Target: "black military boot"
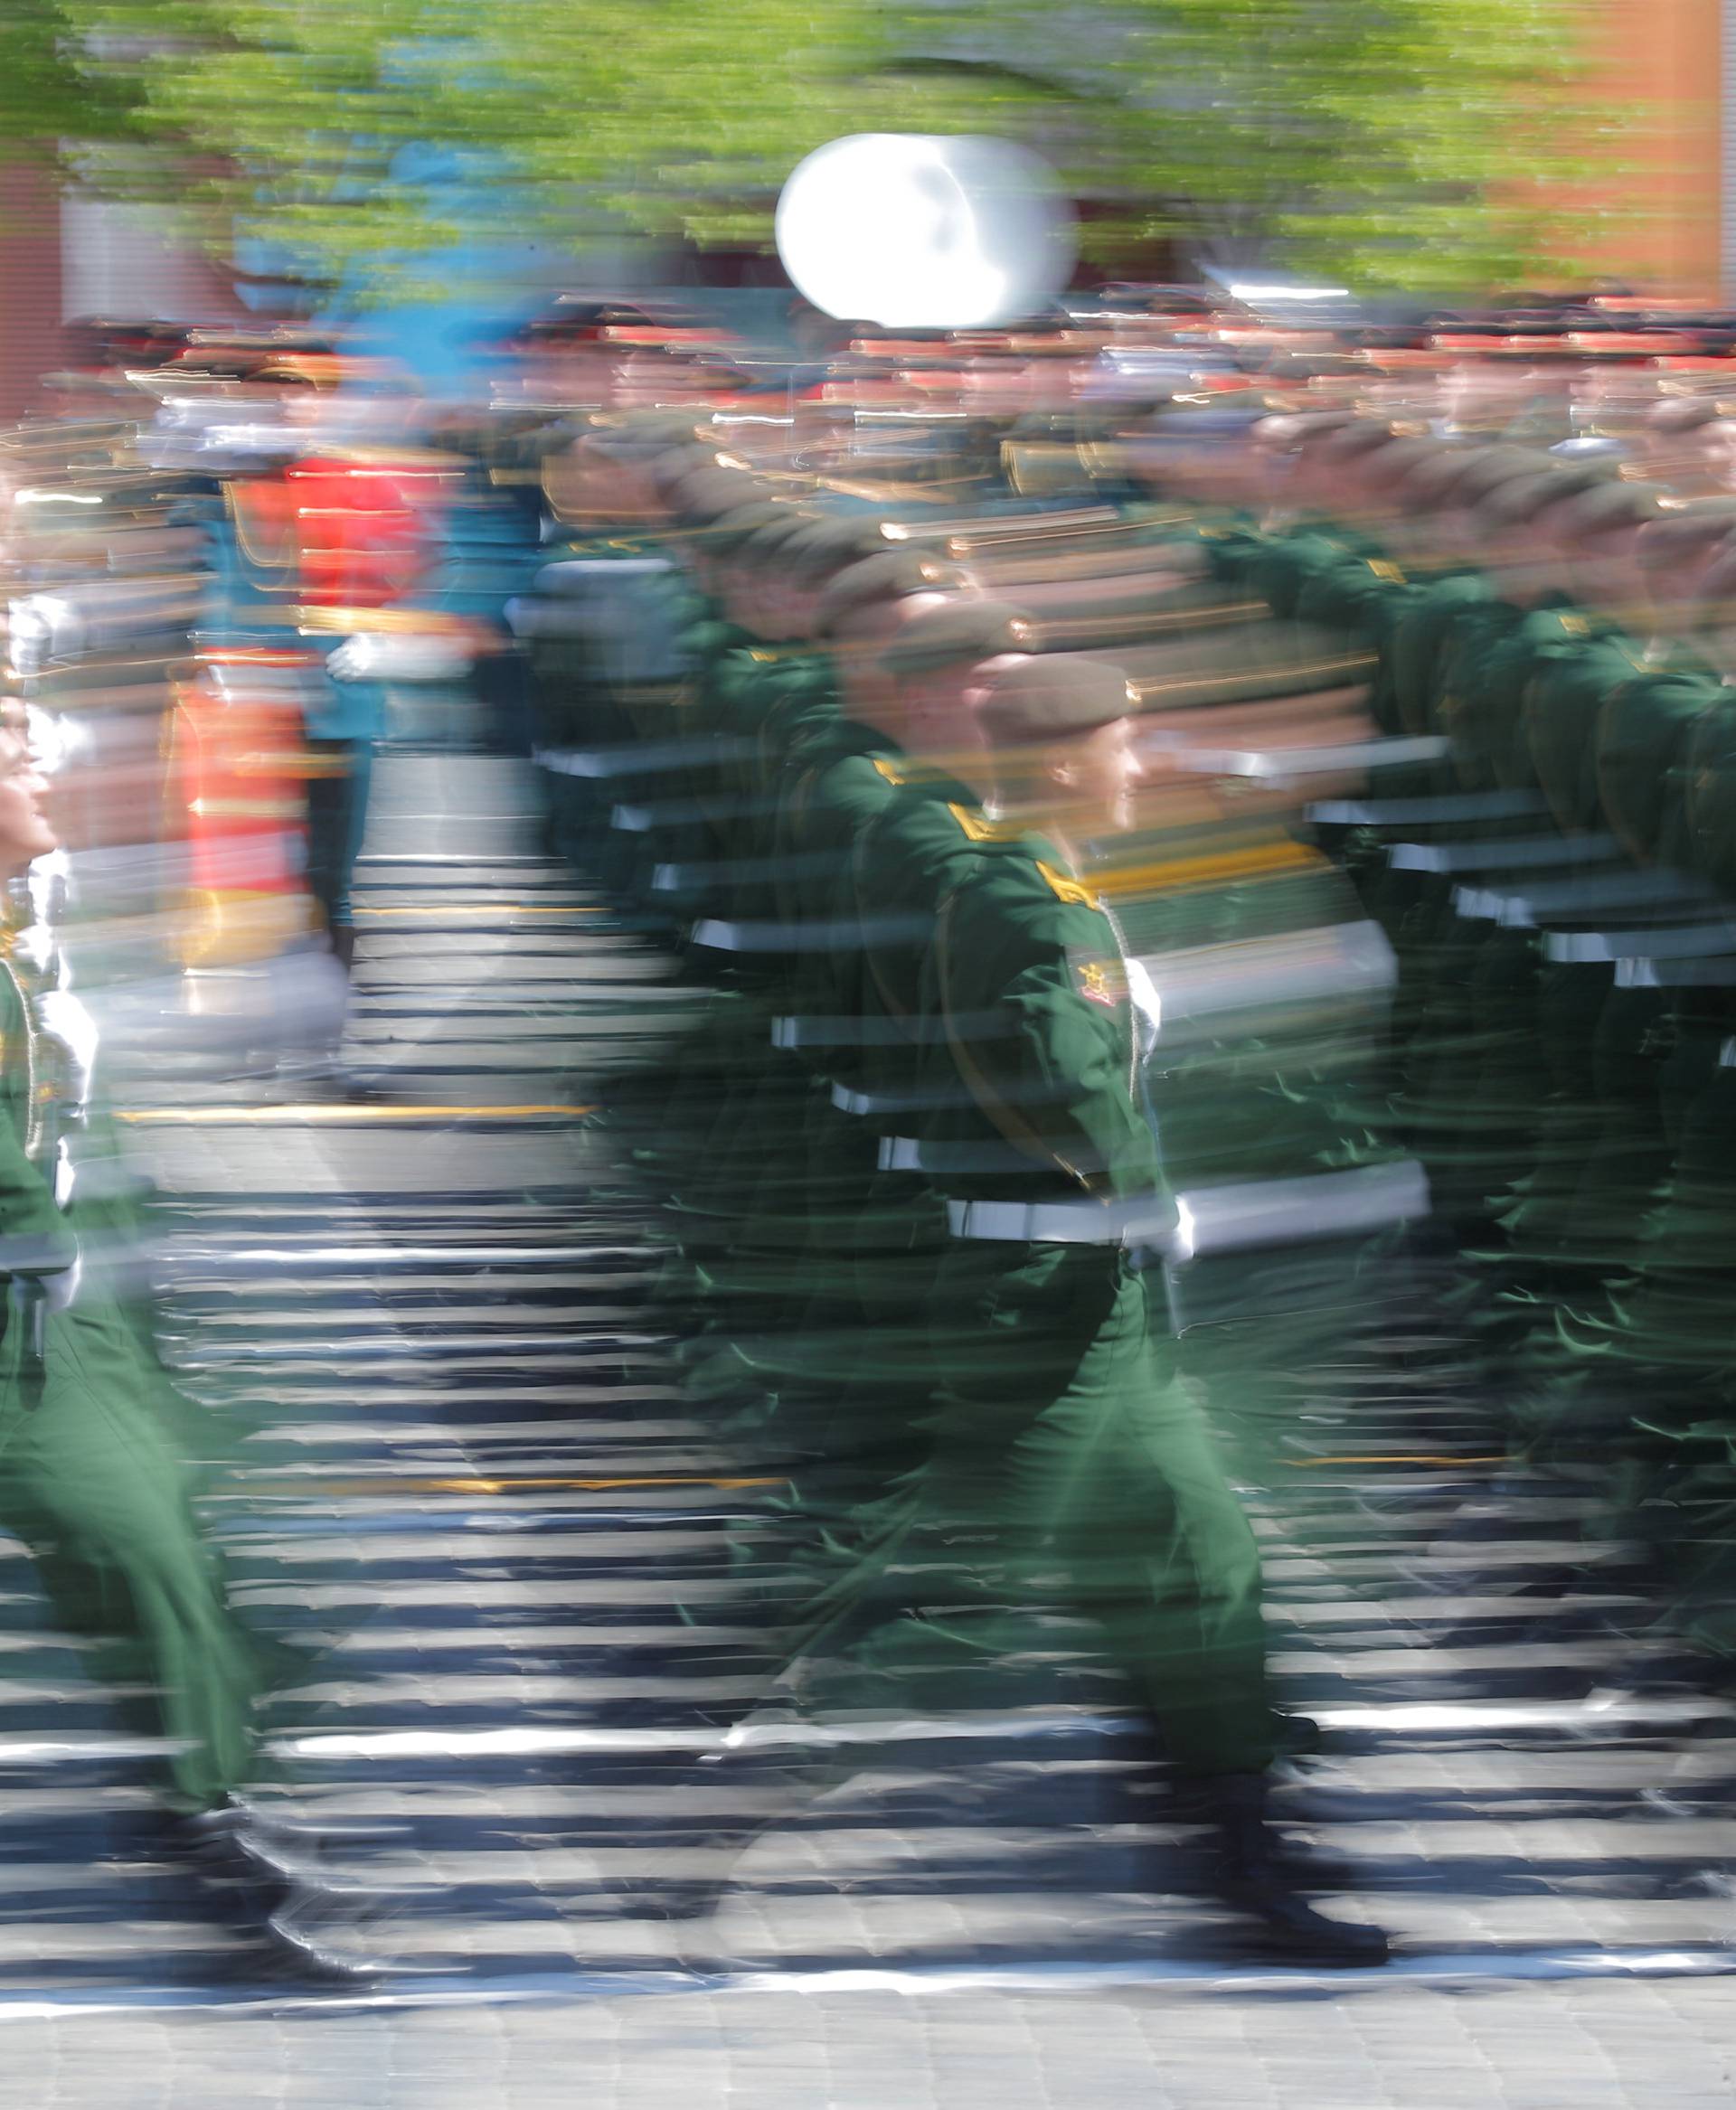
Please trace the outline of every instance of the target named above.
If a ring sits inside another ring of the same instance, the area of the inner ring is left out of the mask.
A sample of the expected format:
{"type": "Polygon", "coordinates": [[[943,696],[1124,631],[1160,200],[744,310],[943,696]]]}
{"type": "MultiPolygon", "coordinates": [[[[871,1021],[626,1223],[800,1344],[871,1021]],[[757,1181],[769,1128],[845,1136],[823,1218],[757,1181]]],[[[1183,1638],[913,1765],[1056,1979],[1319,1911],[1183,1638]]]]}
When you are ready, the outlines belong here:
{"type": "Polygon", "coordinates": [[[1257,1944],[1262,1950],[1320,1965],[1338,1967],[1376,1966],[1387,1962],[1391,1950],[1386,1935],[1377,1926],[1335,1920],[1316,1910],[1303,1892],[1322,1887],[1326,1870],[1310,1863],[1307,1854],[1276,1830],[1268,1813],[1268,1778],[1262,1774],[1223,1775],[1200,1783],[1187,1794],[1186,1813],[1210,1827],[1203,1887],[1255,1925],[1257,1944]]]}
{"type": "Polygon", "coordinates": [[[358,1902],[373,1900],[374,1894],[339,1880],[319,1861],[317,1835],[294,1826],[271,1823],[248,1803],[231,1796],[214,1808],[173,1820],[166,1842],[171,1855],[193,1877],[200,1895],[221,1922],[303,1973],[325,1980],[376,1980],[392,1965],[331,1937],[343,1919],[353,1919],[358,1902]]]}

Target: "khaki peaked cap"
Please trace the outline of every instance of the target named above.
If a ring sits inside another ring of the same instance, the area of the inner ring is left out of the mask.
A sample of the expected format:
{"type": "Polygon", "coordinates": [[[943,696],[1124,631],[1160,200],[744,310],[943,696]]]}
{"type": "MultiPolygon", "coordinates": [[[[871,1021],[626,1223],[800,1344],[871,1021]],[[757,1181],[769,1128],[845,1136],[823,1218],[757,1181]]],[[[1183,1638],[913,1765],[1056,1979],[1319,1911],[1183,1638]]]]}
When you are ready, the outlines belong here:
{"type": "Polygon", "coordinates": [[[997,748],[1040,745],[1080,737],[1136,714],[1139,702],[1122,668],[1110,662],[1083,655],[1058,655],[1030,658],[997,675],[977,714],[978,724],[990,745],[997,748]]]}
{"type": "Polygon", "coordinates": [[[967,664],[1008,653],[1030,653],[1035,645],[1033,627],[1024,611],[1009,603],[971,597],[925,612],[908,624],[881,655],[881,664],[893,674],[905,675],[929,672],[950,665],[967,664]]]}

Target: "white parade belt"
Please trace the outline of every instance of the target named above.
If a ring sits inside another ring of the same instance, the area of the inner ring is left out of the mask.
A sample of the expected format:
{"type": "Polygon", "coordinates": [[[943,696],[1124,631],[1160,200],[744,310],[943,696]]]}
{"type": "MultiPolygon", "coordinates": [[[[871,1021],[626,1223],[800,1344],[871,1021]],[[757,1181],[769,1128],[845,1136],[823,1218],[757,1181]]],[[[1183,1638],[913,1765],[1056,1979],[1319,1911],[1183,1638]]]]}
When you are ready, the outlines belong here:
{"type": "Polygon", "coordinates": [[[1198,1189],[1174,1196],[1148,1194],[1101,1202],[1084,1199],[1047,1201],[949,1201],[948,1228],[955,1237],[1010,1242],[1148,1246],[1174,1267],[1220,1253],[1356,1235],[1428,1214],[1429,1201],[1426,1177],[1416,1161],[1405,1160],[1344,1172],[1198,1189]]]}

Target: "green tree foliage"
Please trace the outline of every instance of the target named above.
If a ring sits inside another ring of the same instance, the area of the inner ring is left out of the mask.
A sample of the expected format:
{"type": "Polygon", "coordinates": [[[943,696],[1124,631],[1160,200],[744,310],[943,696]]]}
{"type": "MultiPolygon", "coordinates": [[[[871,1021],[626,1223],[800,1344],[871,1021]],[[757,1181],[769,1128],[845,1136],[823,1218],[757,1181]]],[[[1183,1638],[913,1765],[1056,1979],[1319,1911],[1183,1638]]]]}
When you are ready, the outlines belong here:
{"type": "Polygon", "coordinates": [[[1112,210],[1090,231],[1099,244],[1163,233],[1229,260],[1251,254],[1379,286],[1475,285],[1549,271],[1584,240],[1584,228],[1563,224],[1564,183],[1611,153],[1611,125],[1585,106],[1573,76],[1578,0],[9,0],[0,22],[0,121],[16,141],[68,142],[88,182],[173,202],[227,237],[233,227],[301,244],[326,269],[435,250],[451,234],[440,190],[401,179],[401,149],[461,146],[512,191],[513,224],[524,231],[565,231],[601,211],[646,231],[767,239],[777,186],[802,154],[842,132],[869,129],[993,131],[1030,140],[1112,210]]]}

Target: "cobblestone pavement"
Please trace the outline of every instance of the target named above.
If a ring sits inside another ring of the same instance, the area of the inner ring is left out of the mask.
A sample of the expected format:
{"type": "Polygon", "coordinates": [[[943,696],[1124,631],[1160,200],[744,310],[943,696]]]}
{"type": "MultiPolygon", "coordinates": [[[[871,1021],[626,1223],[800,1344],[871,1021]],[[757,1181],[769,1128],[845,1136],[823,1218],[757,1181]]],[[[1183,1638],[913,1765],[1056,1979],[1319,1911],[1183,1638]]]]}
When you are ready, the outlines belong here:
{"type": "Polygon", "coordinates": [[[15,2101],[63,2110],[238,2110],[243,2105],[331,2110],[1724,2110],[1736,2094],[1736,2016],[1726,1981],[1534,1984],[1481,1981],[1425,1990],[1396,1979],[1363,1992],[1310,1998],[1231,1990],[1072,1992],[755,1991],[334,2013],[248,2011],[15,2013],[0,2024],[0,2052],[15,2101]]]}

